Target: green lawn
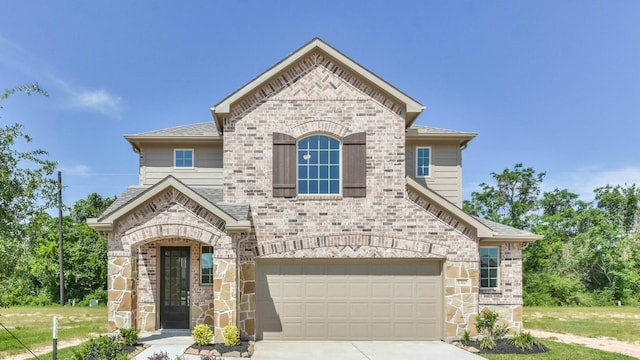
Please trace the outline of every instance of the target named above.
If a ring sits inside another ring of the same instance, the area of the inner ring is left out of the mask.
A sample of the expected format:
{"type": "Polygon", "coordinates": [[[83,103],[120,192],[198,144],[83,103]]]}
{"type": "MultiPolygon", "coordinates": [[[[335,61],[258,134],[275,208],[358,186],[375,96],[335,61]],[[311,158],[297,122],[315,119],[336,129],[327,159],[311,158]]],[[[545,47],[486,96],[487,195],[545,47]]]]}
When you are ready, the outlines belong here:
{"type": "Polygon", "coordinates": [[[482,354],[483,357],[492,360],[521,360],[525,359],[548,360],[566,360],[570,359],[591,360],[634,360],[635,358],[625,355],[597,350],[577,345],[570,345],[547,340],[539,340],[551,350],[545,353],[526,355],[504,355],[482,354]]]}
{"type": "MultiPolygon", "coordinates": [[[[52,344],[52,337],[53,315],[58,316],[58,342],[76,339],[83,339],[107,332],[107,307],[92,307],[48,306],[46,307],[13,307],[0,309],[0,322],[32,350],[52,344]]],[[[0,359],[8,356],[26,352],[24,348],[4,329],[0,327],[0,359]]]]}
{"type": "Polygon", "coordinates": [[[607,337],[626,342],[632,342],[640,340],[640,307],[524,307],[524,328],[541,330],[560,333],[568,333],[588,337],[607,337]]]}

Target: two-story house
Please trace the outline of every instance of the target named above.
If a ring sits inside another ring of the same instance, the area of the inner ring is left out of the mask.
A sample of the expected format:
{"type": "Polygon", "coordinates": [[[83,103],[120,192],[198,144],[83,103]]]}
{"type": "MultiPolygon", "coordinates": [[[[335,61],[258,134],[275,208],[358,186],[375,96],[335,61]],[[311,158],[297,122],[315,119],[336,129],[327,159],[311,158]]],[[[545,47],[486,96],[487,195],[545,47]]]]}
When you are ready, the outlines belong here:
{"type": "Polygon", "coordinates": [[[258,339],[339,339],[415,340],[451,339],[461,336],[466,329],[474,332],[474,318],[485,308],[496,310],[514,332],[522,328],[522,248],[539,236],[468,215],[462,209],[462,151],[477,134],[413,125],[425,107],[321,40],[314,39],[211,108],[214,121],[125,136],[140,159],[140,184],[127,189],[99,219],[89,219],[90,226],[108,236],[108,302],[109,330],[130,326],[149,331],[174,328],[188,329],[201,322],[213,326],[219,342],[223,326],[237,324],[243,336],[258,339]]]}

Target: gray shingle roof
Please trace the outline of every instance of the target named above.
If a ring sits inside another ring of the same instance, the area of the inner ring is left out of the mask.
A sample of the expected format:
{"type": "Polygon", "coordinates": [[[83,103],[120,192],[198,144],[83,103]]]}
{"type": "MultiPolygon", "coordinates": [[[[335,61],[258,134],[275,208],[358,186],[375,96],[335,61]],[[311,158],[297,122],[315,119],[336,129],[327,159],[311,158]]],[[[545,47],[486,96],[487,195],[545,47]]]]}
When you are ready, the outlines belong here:
{"type": "Polygon", "coordinates": [[[210,121],[209,122],[205,122],[186,125],[169,128],[136,134],[127,135],[131,137],[165,137],[188,136],[194,136],[217,137],[219,135],[214,122],[210,121]]]}
{"type": "MultiPolygon", "coordinates": [[[[209,187],[192,187],[190,188],[203,197],[208,201],[236,219],[240,221],[248,219],[249,209],[249,204],[236,204],[223,202],[223,193],[222,189],[209,187]]],[[[131,186],[124,191],[104,212],[101,217],[103,217],[117,210],[131,201],[151,187],[152,186],[131,186]]]]}
{"type": "Polygon", "coordinates": [[[447,129],[433,127],[421,125],[413,125],[407,130],[414,130],[420,133],[442,134],[470,134],[467,132],[465,132],[447,129]]]}
{"type": "Polygon", "coordinates": [[[519,229],[515,228],[502,224],[494,222],[490,220],[474,216],[475,220],[476,219],[496,233],[498,235],[502,235],[507,236],[511,235],[516,236],[535,236],[535,234],[519,229]]]}

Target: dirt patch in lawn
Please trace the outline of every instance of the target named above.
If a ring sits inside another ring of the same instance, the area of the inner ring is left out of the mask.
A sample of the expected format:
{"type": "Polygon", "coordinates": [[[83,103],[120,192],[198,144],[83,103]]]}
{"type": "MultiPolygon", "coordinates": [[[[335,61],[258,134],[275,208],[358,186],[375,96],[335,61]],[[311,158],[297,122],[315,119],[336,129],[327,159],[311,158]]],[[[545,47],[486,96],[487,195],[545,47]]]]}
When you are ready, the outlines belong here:
{"type": "MultiPolygon", "coordinates": [[[[75,340],[64,341],[60,341],[57,345],[57,349],[60,350],[67,347],[76,346],[87,340],[85,339],[73,339],[75,340]]],[[[5,359],[14,360],[22,360],[31,359],[34,357],[30,352],[23,353],[14,355],[10,355],[5,359]]],[[[45,346],[32,350],[34,354],[38,355],[42,355],[53,352],[53,346],[51,345],[49,346],[45,346]]]]}
{"type": "Polygon", "coordinates": [[[568,334],[556,333],[538,330],[528,330],[534,337],[541,338],[545,338],[568,344],[577,344],[591,348],[610,352],[614,352],[638,358],[640,358],[640,343],[636,343],[632,344],[608,338],[592,338],[568,334]]]}

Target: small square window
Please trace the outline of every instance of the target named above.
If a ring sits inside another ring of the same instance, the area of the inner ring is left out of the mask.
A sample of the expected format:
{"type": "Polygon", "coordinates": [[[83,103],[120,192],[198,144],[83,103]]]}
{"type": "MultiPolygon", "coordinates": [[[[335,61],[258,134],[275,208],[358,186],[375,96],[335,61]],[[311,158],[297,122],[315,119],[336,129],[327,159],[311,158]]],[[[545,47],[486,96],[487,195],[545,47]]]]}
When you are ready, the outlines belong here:
{"type": "Polygon", "coordinates": [[[191,149],[175,149],[174,152],[174,167],[179,168],[194,168],[194,151],[191,149]]]}
{"type": "Polygon", "coordinates": [[[209,246],[202,246],[201,249],[200,270],[200,274],[201,284],[213,284],[213,247],[209,246]]]}

